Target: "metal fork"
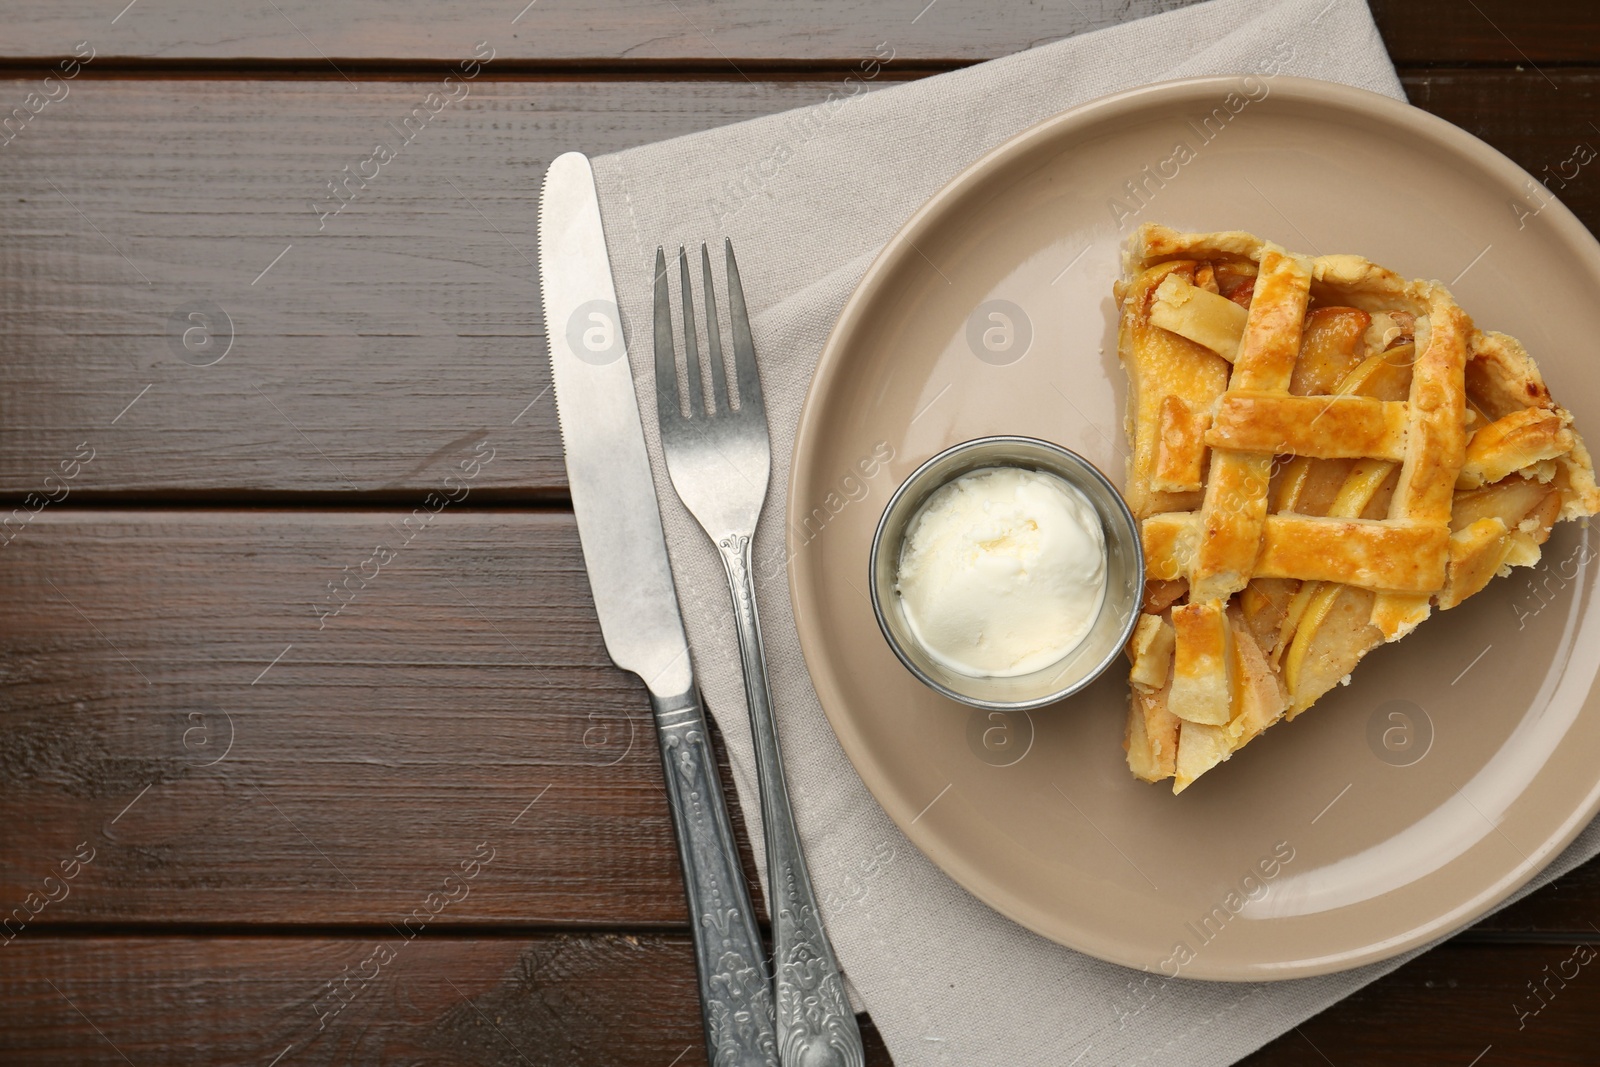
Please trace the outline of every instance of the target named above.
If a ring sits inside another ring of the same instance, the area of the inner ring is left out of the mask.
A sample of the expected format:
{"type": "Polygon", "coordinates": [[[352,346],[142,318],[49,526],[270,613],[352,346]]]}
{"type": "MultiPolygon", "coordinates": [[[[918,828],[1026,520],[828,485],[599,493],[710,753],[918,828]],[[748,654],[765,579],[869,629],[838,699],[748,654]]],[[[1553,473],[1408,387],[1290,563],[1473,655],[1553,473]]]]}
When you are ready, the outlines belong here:
{"type": "Polygon", "coordinates": [[[658,247],[654,283],[654,329],[658,417],[668,473],[680,498],[718,548],[730,584],[756,752],[773,922],[778,1044],[783,1067],[860,1067],[865,1060],[860,1037],[819,912],[788,799],[768,681],[753,578],[751,544],[770,478],[770,444],[760,380],[745,300],[731,243],[726,243],[727,292],[730,308],[737,408],[730,403],[709,252],[701,245],[707,358],[712,398],[708,406],[702,391],[701,363],[687,256],[680,246],[679,257],[686,366],[687,417],[682,413],[665,255],[658,247]]]}

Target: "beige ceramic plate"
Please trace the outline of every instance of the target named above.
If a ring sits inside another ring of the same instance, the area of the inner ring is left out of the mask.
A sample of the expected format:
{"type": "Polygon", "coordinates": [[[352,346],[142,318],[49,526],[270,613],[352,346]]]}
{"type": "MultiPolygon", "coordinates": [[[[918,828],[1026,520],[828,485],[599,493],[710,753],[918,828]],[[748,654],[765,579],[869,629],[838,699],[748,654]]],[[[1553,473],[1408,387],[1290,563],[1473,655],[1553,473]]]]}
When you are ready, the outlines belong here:
{"type": "Polygon", "coordinates": [[[1117,668],[1070,702],[1014,716],[969,710],[929,692],[898,663],[878,631],[866,593],[871,534],[890,493],[920,462],[955,442],[993,433],[1049,438],[1083,454],[1121,484],[1123,379],[1116,357],[1112,295],[1122,242],[1136,223],[1155,219],[1184,230],[1252,230],[1300,252],[1356,252],[1406,275],[1443,279],[1479,324],[1521,338],[1593,444],[1600,442],[1600,249],[1578,221],[1508,160],[1466,133],[1420,111],[1358,90],[1281,77],[1269,82],[1209,79],[1159,85],[1102,100],[1045,122],[988,156],[927,202],[870,268],[831,336],[800,421],[788,514],[812,517],[802,538],[791,523],[792,592],[805,658],[834,730],[868,787],[913,842],[960,884],[1005,915],[1049,938],[1111,961],[1189,977],[1253,981],[1324,973],[1391,956],[1470,922],[1524,883],[1585,825],[1600,805],[1600,708],[1594,694],[1600,639],[1589,535],[1575,523],[1559,526],[1536,570],[1521,570],[1361,663],[1352,680],[1294,723],[1277,726],[1181,795],[1131,779],[1122,756],[1126,674],[1117,668]],[[895,457],[840,509],[840,486],[891,449],[895,457]]]}

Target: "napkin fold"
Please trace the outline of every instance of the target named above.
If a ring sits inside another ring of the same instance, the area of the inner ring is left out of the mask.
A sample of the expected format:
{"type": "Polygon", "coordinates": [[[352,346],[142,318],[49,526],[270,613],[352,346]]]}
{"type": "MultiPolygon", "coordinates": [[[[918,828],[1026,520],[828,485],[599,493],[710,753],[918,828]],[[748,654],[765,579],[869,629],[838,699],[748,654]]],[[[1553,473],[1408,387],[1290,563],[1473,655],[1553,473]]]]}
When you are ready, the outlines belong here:
{"type": "MultiPolygon", "coordinates": [[[[775,469],[754,549],[769,666],[793,804],[830,935],[854,991],[870,1012],[899,1067],[946,1065],[1228,1064],[1415,955],[1327,977],[1254,985],[1165,980],[1100,961],[1042,939],[989,909],[944,875],[901,834],[860,781],[827,724],[801,657],[784,570],[785,499],[796,424],[819,354],[840,310],[873,257],[923,201],[986,152],[1042,119],[1100,96],[1157,81],[1198,75],[1282,73],[1338,81],[1404,99],[1400,85],[1363,0],[1212,0],[917,82],[865,92],[870,76],[893,63],[893,40],[862,55],[860,71],[813,106],[597,158],[594,163],[611,262],[637,381],[653,380],[650,297],[654,249],[731,237],[737,247],[763,378],[775,469]]],[[[736,641],[722,567],[707,538],[673,493],[660,452],[652,389],[638,394],[684,618],[703,691],[723,733],[758,860],[763,862],[756,774],[736,641]]],[[[1600,852],[1600,832],[1592,826],[1526,889],[1530,891],[1600,852]]]]}

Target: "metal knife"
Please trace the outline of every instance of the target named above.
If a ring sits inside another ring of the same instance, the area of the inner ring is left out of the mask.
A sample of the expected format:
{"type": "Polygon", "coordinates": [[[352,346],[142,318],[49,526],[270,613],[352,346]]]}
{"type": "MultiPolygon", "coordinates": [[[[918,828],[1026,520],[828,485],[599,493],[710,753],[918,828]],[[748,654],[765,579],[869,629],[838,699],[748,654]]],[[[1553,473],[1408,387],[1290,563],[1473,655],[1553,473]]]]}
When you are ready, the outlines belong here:
{"type": "Polygon", "coordinates": [[[585,563],[607,651],[618,666],[639,676],[649,690],[685,882],[698,972],[708,1058],[713,1067],[778,1067],[771,980],[719,781],[675,591],[605,244],[591,165],[582,153],[563,153],[546,171],[539,211],[539,273],[555,394],[572,499],[585,563]]]}

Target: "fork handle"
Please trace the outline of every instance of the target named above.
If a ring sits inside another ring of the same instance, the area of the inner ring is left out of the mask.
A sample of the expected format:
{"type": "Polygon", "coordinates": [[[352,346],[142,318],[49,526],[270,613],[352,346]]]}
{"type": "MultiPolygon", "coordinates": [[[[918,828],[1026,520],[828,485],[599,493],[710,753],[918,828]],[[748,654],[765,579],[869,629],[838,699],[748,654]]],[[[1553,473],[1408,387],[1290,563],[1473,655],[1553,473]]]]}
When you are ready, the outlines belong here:
{"type": "Polygon", "coordinates": [[[773,927],[778,1046],[783,1067],[864,1067],[864,1052],[855,1016],[849,1004],[838,965],[824,929],[789,801],[767,675],[765,654],[755,596],[751,542],[748,535],[729,535],[716,540],[732,594],[757,763],[773,927]]]}
{"type": "Polygon", "coordinates": [[[651,697],[662,754],[665,784],[679,847],[696,960],[708,1060],[714,1067],[775,1067],[778,1063],[774,1038],[772,994],[759,931],[741,866],[731,823],[722,794],[701,701],[694,688],[676,697],[651,697]]]}

